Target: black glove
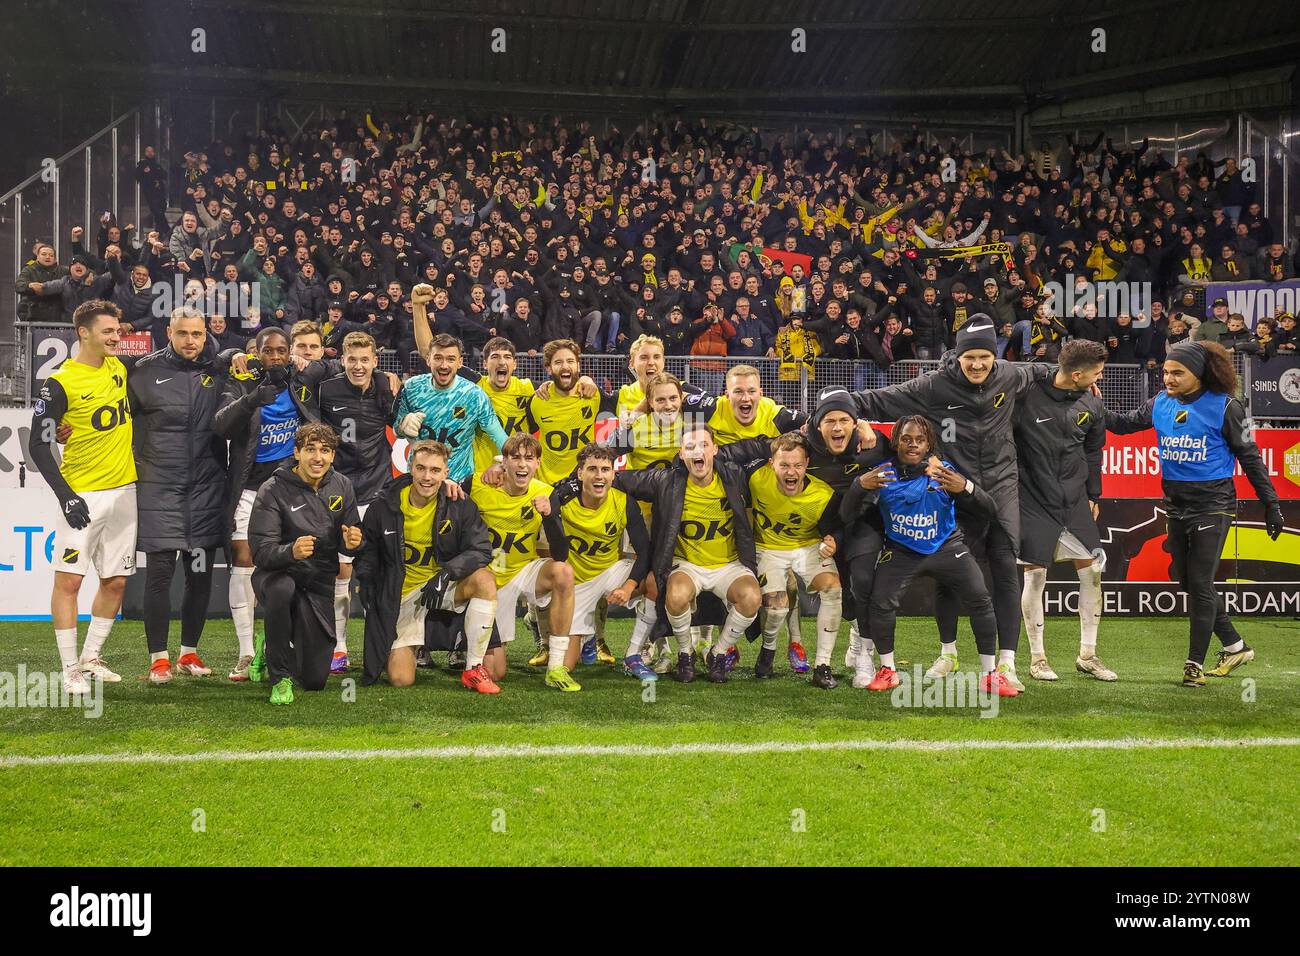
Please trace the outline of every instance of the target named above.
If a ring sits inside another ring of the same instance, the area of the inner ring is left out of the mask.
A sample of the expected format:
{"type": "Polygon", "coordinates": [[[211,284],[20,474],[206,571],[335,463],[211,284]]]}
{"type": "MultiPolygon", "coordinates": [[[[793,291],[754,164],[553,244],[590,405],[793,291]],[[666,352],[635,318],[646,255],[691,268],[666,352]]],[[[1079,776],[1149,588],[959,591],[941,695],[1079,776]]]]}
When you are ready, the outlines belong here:
{"type": "Polygon", "coordinates": [[[264,369],[264,376],[267,381],[276,386],[277,391],[282,389],[289,383],[292,372],[290,365],[278,365],[264,369]]]}
{"type": "Polygon", "coordinates": [[[439,571],[424,585],[421,591],[419,604],[429,610],[437,610],[441,609],[444,597],[448,589],[454,586],[455,582],[443,571],[439,571]]]}
{"type": "Polygon", "coordinates": [[[90,523],[90,516],[88,506],[80,496],[74,494],[62,502],[63,511],[68,524],[72,529],[77,530],[87,527],[90,523]]]}
{"type": "Polygon", "coordinates": [[[1268,536],[1273,540],[1277,540],[1282,533],[1285,527],[1285,521],[1280,504],[1274,503],[1269,506],[1266,514],[1265,523],[1268,536]]]}

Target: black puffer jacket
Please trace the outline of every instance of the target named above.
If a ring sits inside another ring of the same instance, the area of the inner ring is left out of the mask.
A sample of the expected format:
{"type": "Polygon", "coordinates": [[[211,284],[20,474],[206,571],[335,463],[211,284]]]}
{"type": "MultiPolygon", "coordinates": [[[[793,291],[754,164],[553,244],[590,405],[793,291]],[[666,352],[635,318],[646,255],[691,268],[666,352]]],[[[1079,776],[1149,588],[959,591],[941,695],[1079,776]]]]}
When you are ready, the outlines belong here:
{"type": "MultiPolygon", "coordinates": [[[[410,475],[404,475],[391,483],[368,510],[362,525],[363,543],[354,565],[354,573],[360,585],[362,602],[366,612],[364,667],[363,684],[373,684],[385,670],[395,636],[405,574],[405,538],[400,494],[411,482],[410,475]]],[[[450,500],[440,488],[434,514],[434,561],[452,580],[459,581],[489,564],[492,556],[492,538],[476,506],[470,499],[450,500]]]]}
{"type": "Polygon", "coordinates": [[[1014,414],[1017,402],[1036,382],[1054,376],[1055,366],[997,361],[985,382],[975,386],[966,378],[954,352],[944,356],[941,368],[896,385],[853,393],[861,416],[880,421],[892,421],[917,413],[933,422],[944,444],[942,449],[957,471],[988,492],[998,505],[998,521],[1016,547],[1020,542],[1017,455],[1012,436],[1014,414]]]}
{"type": "Polygon", "coordinates": [[[208,549],[224,543],[223,513],[226,470],[226,442],[213,431],[214,418],[223,394],[224,376],[219,370],[214,348],[210,347],[192,361],[184,359],[170,346],[138,359],[127,382],[134,424],[134,451],[137,464],[138,549],[145,552],[208,549]]]}

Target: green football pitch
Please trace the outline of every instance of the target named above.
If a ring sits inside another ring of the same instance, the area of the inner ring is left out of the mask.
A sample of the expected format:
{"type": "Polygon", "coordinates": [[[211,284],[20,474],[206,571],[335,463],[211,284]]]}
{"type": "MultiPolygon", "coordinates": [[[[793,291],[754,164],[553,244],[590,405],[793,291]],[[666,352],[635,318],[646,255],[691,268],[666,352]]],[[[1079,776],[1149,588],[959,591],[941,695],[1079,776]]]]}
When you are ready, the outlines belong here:
{"type": "MultiPolygon", "coordinates": [[[[1105,685],[1073,672],[1078,625],[1068,618],[1048,621],[1048,651],[1062,680],[1050,685],[1027,680],[1028,691],[985,718],[982,707],[903,706],[889,695],[851,689],[837,648],[838,690],[817,691],[778,658],[778,680],[754,681],[752,644],[727,686],[660,680],[651,691],[609,666],[579,667],[582,693],[560,694],[525,664],[532,640],[516,640],[500,697],[473,695],[445,668],[421,671],[414,688],[363,687],[333,676],[326,690],[274,709],[266,685],[232,684],[224,678],[236,649],[229,621],[210,622],[201,648],[215,675],[154,687],[138,678],[148,667],[140,621],[117,622],[105,655],[124,680],[105,689],[101,714],[7,704],[0,711],[0,863],[11,865],[529,865],[916,865],[1296,865],[1300,855],[1294,824],[1295,784],[1300,772],[1300,625],[1288,619],[1242,621],[1241,629],[1257,652],[1256,661],[1198,690],[1180,687],[1187,623],[1181,619],[1112,619],[1103,622],[1099,653],[1122,679],[1105,685]]],[[[58,668],[49,624],[0,624],[0,676],[58,668]]],[[[905,618],[900,625],[899,657],[926,666],[937,651],[932,621],[905,618]]],[[[627,623],[611,620],[609,640],[616,652],[626,645],[627,623]]],[[[962,668],[975,665],[973,640],[963,632],[962,668]]],[[[354,621],[352,647],[359,664],[362,628],[354,621]]]]}

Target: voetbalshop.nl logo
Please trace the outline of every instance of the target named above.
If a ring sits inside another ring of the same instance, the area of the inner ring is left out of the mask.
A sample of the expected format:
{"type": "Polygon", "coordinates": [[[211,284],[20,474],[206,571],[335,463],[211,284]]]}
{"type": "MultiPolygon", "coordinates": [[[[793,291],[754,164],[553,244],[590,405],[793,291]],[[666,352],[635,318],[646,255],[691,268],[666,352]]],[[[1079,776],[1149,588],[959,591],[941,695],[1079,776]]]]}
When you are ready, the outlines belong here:
{"type": "Polygon", "coordinates": [[[68,893],[56,893],[51,898],[50,924],[54,927],[129,927],[135,937],[148,936],[151,931],[151,893],[82,893],[77,885],[73,885],[68,893]]]}

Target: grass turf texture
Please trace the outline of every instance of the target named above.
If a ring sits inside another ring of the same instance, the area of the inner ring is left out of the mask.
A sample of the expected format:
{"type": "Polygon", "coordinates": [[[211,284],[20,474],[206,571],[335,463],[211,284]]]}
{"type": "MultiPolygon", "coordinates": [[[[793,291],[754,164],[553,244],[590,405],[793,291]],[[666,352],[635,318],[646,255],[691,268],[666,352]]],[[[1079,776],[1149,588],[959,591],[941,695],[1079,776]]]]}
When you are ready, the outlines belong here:
{"type": "MultiPolygon", "coordinates": [[[[1229,749],[869,751],[310,760],[0,767],[0,864],[266,864],[782,864],[1295,865],[1300,855],[1290,818],[1300,747],[1229,749]],[[656,797],[670,808],[630,839],[616,834],[656,797]],[[194,810],[203,809],[205,832],[194,832],[194,810]]],[[[135,678],[149,667],[139,621],[118,622],[107,645],[107,659],[124,681],[107,687],[101,718],[55,709],[0,709],[0,757],[103,753],[379,749],[453,746],[881,741],[1002,741],[1290,737],[1300,724],[1300,641],[1290,620],[1245,621],[1240,626],[1259,658],[1200,690],[1179,687],[1187,633],[1183,619],[1104,620],[1099,651],[1122,680],[1106,685],[1073,672],[1078,623],[1065,618],[1048,620],[1048,652],[1062,680],[1053,686],[1029,680],[1026,647],[1020,669],[1029,691],[986,720],[974,709],[901,709],[887,695],[853,690],[817,691],[778,658],[778,680],[752,680],[755,645],[744,645],[742,664],[726,686],[660,680],[650,702],[639,684],[610,666],[578,667],[581,694],[559,694],[524,664],[533,646],[520,627],[500,697],[475,696],[445,669],[420,671],[414,688],[357,687],[349,704],[338,676],[319,694],[297,691],[293,707],[271,708],[268,685],[234,685],[223,677],[236,653],[229,621],[210,621],[201,650],[215,675],[155,687],[135,678]]],[[[0,671],[53,670],[58,666],[49,624],[0,624],[0,671]]],[[[932,621],[901,620],[898,656],[927,667],[937,650],[932,621]]],[[[626,645],[627,623],[610,621],[609,640],[616,653],[626,645]]],[[[960,640],[963,668],[976,664],[968,631],[960,640]]],[[[360,622],[353,622],[352,649],[360,651],[360,622]]],[[[832,665],[842,671],[843,635],[832,665]]]]}

